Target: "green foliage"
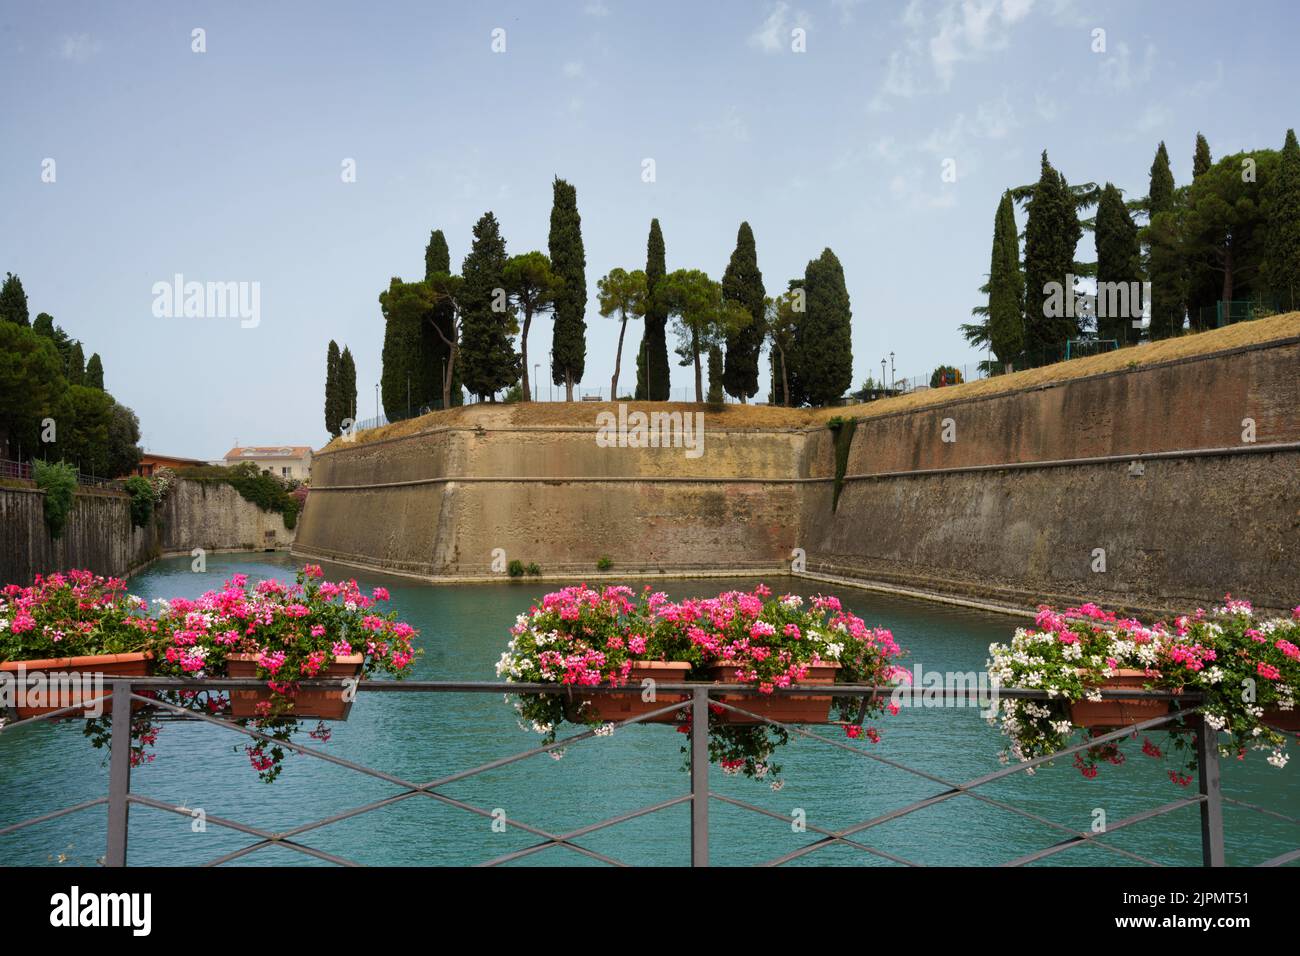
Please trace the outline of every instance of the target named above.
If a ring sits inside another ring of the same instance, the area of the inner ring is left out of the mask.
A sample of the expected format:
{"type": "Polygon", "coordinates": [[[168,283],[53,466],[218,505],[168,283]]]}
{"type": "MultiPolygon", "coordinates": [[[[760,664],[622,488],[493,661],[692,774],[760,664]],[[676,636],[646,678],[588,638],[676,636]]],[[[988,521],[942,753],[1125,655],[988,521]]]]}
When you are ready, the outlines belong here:
{"type": "Polygon", "coordinates": [[[1283,311],[1300,309],[1300,145],[1293,129],[1288,129],[1283,147],[1279,156],[1276,173],[1269,184],[1268,227],[1265,258],[1266,274],[1269,289],[1283,311]]]}
{"type": "Polygon", "coordinates": [[[843,480],[846,473],[852,441],[856,428],[856,419],[849,417],[835,416],[827,421],[827,427],[835,434],[835,474],[833,486],[833,511],[837,510],[839,498],[842,490],[843,480]]]}
{"type": "Polygon", "coordinates": [[[45,523],[52,539],[59,539],[62,535],[72,506],[77,485],[77,471],[73,466],[64,462],[49,463],[37,460],[35,464],[34,477],[37,487],[45,492],[43,507],[45,523]]]}
{"type": "Polygon", "coordinates": [[[1210,148],[1204,135],[1198,131],[1195,142],[1193,169],[1193,179],[1198,178],[1203,173],[1209,170],[1212,164],[1212,160],[1210,148]]]}
{"type": "Polygon", "coordinates": [[[576,189],[570,184],[556,177],[553,184],[553,197],[548,244],[553,271],[565,282],[563,293],[556,302],[551,355],[553,384],[566,386],[566,398],[572,401],[572,387],[582,381],[586,359],[585,314],[587,299],[585,253],[581,233],[581,221],[576,202],[576,189]]]}
{"type": "Polygon", "coordinates": [[[178,476],[184,479],[228,484],[235,488],[244,499],[253,503],[264,511],[281,514],[286,529],[291,530],[295,527],[300,505],[299,500],[293,495],[287,482],[277,476],[260,471],[254,462],[242,462],[231,467],[217,466],[197,466],[178,470],[178,476]]]}
{"type": "Polygon", "coordinates": [[[40,444],[41,420],[54,414],[56,406],[66,390],[66,381],[62,374],[62,364],[56,347],[50,339],[18,324],[0,321],[0,455],[13,459],[19,457],[20,448],[24,457],[33,456],[40,444]]]}
{"type": "Polygon", "coordinates": [[[1025,352],[1031,364],[1056,361],[1063,356],[1067,341],[1078,336],[1080,329],[1077,318],[1066,315],[1053,316],[1047,315],[1048,283],[1060,285],[1064,296],[1074,296],[1073,284],[1067,284],[1067,275],[1075,273],[1075,250],[1083,231],[1078,220],[1076,196],[1064,178],[1050,163],[1045,150],[1042,155],[1040,178],[1034,189],[1026,226],[1025,249],[1025,352]]]}
{"type": "Polygon", "coordinates": [[[97,352],[92,354],[86,365],[84,380],[84,385],[104,391],[104,376],[101,358],[97,352]]]}
{"type": "Polygon", "coordinates": [[[518,381],[520,377],[520,356],[515,353],[511,339],[519,330],[513,305],[506,294],[505,270],[507,263],[506,242],[500,234],[498,222],[492,212],[486,212],[475,224],[471,249],[462,264],[463,287],[460,296],[461,319],[459,364],[464,385],[473,394],[488,397],[518,381]]]}
{"type": "Polygon", "coordinates": [[[109,409],[108,432],[108,440],[104,456],[102,474],[109,477],[118,477],[129,474],[135,470],[138,465],[143,453],[139,444],[141,436],[138,418],[134,411],[113,401],[109,409]]]}
{"type": "Polygon", "coordinates": [[[607,556],[603,556],[598,559],[596,566],[598,571],[603,572],[610,570],[613,566],[613,562],[611,558],[607,556]]]}
{"type": "Polygon", "coordinates": [[[648,295],[642,346],[638,354],[638,374],[635,398],[663,401],[668,399],[670,392],[670,372],[666,336],[668,313],[666,305],[657,293],[659,284],[666,274],[665,247],[659,221],[652,218],[647,245],[647,259],[645,271],[648,295]]]}
{"type": "Polygon", "coordinates": [[[787,291],[779,296],[766,300],[766,329],[771,348],[772,403],[790,406],[802,405],[806,400],[806,395],[800,387],[796,365],[798,328],[804,314],[804,295],[802,289],[802,280],[792,280],[787,291]]]}
{"type": "Polygon", "coordinates": [[[153,487],[148,479],[137,475],[127,479],[124,486],[126,491],[130,496],[130,516],[133,527],[142,528],[147,525],[152,514],[155,496],[153,487]]]}
{"type": "Polygon", "coordinates": [[[724,361],[720,347],[714,345],[709,348],[708,355],[708,371],[709,385],[706,400],[709,405],[720,406],[725,402],[723,381],[724,377],[724,361]]]}
{"type": "Polygon", "coordinates": [[[337,343],[331,339],[328,344],[327,351],[324,408],[324,419],[327,432],[333,437],[341,435],[342,401],[339,379],[340,352],[337,343]]]}
{"type": "Polygon", "coordinates": [[[527,565],[526,571],[529,576],[541,576],[541,568],[536,562],[532,562],[527,565]]]}
{"type": "Polygon", "coordinates": [[[932,373],[929,382],[931,388],[936,388],[950,386],[963,383],[964,378],[960,370],[953,366],[947,365],[939,365],[932,373]]]}
{"type": "Polygon", "coordinates": [[[600,314],[604,317],[619,315],[620,327],[614,370],[611,382],[611,399],[617,395],[621,364],[621,356],[628,319],[641,319],[646,313],[648,295],[646,274],[640,270],[628,271],[616,267],[598,281],[598,304],[600,314]]]}
{"type": "Polygon", "coordinates": [[[423,325],[437,303],[437,298],[427,282],[407,283],[394,276],[387,291],[380,294],[379,300],[385,321],[385,333],[382,356],[381,395],[384,411],[390,421],[401,420],[416,414],[423,405],[430,402],[433,379],[422,357],[423,325]]]}
{"type": "Polygon", "coordinates": [[[510,258],[504,269],[505,289],[515,307],[524,317],[520,339],[522,379],[521,399],[527,401],[532,400],[532,384],[529,377],[530,371],[527,348],[528,337],[532,321],[535,315],[554,309],[557,298],[563,293],[564,282],[553,272],[549,258],[538,250],[510,258]]]}
{"type": "MultiPolygon", "coordinates": [[[[1095,234],[1097,257],[1097,278],[1099,286],[1103,283],[1129,283],[1142,281],[1141,252],[1138,229],[1131,218],[1118,189],[1112,183],[1106,183],[1097,211],[1095,234]]],[[[1136,338],[1132,317],[1101,315],[1100,310],[1097,319],[1099,339],[1116,339],[1121,346],[1136,338]]],[[[1130,310],[1137,316],[1137,304],[1130,301],[1130,310]]]]}
{"type": "Polygon", "coordinates": [[[723,297],[721,285],[699,270],[677,270],[662,279],[656,286],[656,294],[666,306],[669,314],[677,319],[675,329],[678,340],[676,349],[681,365],[694,365],[696,402],[704,401],[703,371],[700,358],[715,346],[721,347],[726,338],[752,319],[744,307],[723,297]]]}
{"type": "Polygon", "coordinates": [[[28,308],[27,297],[19,277],[10,273],[6,273],[6,277],[0,289],[0,321],[6,322],[25,327],[29,326],[30,322],[28,308]]]}
{"type": "Polygon", "coordinates": [[[354,429],[358,415],[356,375],[355,362],[349,348],[345,346],[340,356],[338,374],[338,392],[341,418],[340,419],[340,428],[344,420],[351,419],[354,429]]]}
{"type": "Polygon", "coordinates": [[[517,559],[509,561],[507,568],[508,575],[511,577],[522,577],[525,572],[525,568],[523,562],[517,559]]]}
{"type": "Polygon", "coordinates": [[[995,219],[992,254],[988,284],[987,341],[993,352],[1004,365],[1013,363],[1023,351],[1025,338],[1024,319],[1024,277],[1020,267],[1019,243],[1014,214],[1014,204],[1010,191],[1005,191],[999,204],[995,219]]]}
{"type": "Polygon", "coordinates": [[[798,325],[796,336],[796,363],[800,381],[807,390],[808,399],[813,405],[824,406],[842,398],[852,385],[851,309],[842,266],[833,252],[827,247],[818,258],[810,261],[806,267],[803,286],[805,313],[798,325]]]}
{"type": "Polygon", "coordinates": [[[754,396],[758,390],[758,368],[761,349],[765,336],[766,295],[761,272],[758,268],[754,235],[748,222],[742,222],[739,228],[736,245],[722,280],[722,292],[725,299],[738,303],[749,313],[750,321],[727,336],[725,362],[722,384],[728,394],[743,400],[754,396]]]}
{"type": "Polygon", "coordinates": [[[66,377],[70,385],[81,386],[85,384],[85,361],[83,348],[79,340],[72,343],[68,358],[66,377]]]}
{"type": "Polygon", "coordinates": [[[452,359],[452,343],[457,342],[456,307],[451,297],[445,294],[447,285],[434,280],[448,278],[451,272],[450,255],[446,240],[441,230],[433,230],[425,252],[425,281],[431,284],[440,294],[436,305],[426,320],[423,332],[425,360],[428,364],[433,383],[432,392],[435,398],[439,398],[453,406],[459,406],[463,403],[462,386],[459,371],[452,359]],[[444,389],[443,378],[447,368],[451,369],[450,380],[444,389]]]}

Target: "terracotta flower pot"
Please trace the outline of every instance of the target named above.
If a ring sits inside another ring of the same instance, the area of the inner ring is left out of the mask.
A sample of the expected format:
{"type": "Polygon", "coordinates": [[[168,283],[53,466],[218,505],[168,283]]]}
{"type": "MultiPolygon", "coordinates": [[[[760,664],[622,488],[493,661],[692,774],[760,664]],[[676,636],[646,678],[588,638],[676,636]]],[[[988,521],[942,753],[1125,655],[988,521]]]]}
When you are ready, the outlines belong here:
{"type": "MultiPolygon", "coordinates": [[[[766,694],[756,691],[748,694],[728,694],[717,698],[722,702],[782,723],[823,724],[828,723],[832,696],[810,696],[779,693],[766,694]]],[[[831,663],[810,665],[807,676],[799,683],[808,684],[833,684],[840,665],[831,663]]],[[[718,664],[709,669],[716,683],[739,683],[736,677],[738,668],[732,665],[718,664]]],[[[724,710],[720,716],[723,723],[751,725],[764,722],[755,718],[724,710]]]]}
{"type": "MultiPolygon", "coordinates": [[[[352,706],[352,700],[344,698],[345,688],[299,687],[292,698],[277,698],[267,686],[255,689],[234,689],[230,691],[231,717],[244,718],[267,716],[282,716],[300,719],[347,720],[352,706]],[[258,709],[258,705],[264,702],[270,703],[271,710],[258,709]]],[[[364,655],[354,654],[336,658],[334,662],[323,668],[313,679],[345,679],[359,676],[364,662],[364,655]]],[[[257,678],[257,654],[240,654],[227,656],[227,676],[232,679],[257,678]]]]}
{"type": "MultiPolygon", "coordinates": [[[[0,664],[0,671],[18,673],[21,668],[29,675],[39,672],[46,675],[75,674],[84,676],[101,675],[105,685],[114,677],[148,677],[148,662],[152,656],[149,652],[138,652],[37,660],[11,661],[0,664]]],[[[20,720],[53,712],[67,706],[94,703],[94,707],[88,707],[85,716],[91,716],[91,711],[97,709],[106,715],[111,705],[112,692],[105,686],[102,693],[83,687],[79,682],[66,688],[67,696],[53,704],[42,706],[14,706],[20,720]]],[[[46,693],[59,695],[61,691],[55,678],[56,686],[46,688],[46,693]]],[[[139,709],[143,704],[135,701],[132,709],[139,709]]],[[[18,702],[25,696],[19,689],[18,702]]]]}
{"type": "MultiPolygon", "coordinates": [[[[1070,721],[1080,728],[1117,728],[1134,725],[1170,713],[1171,701],[1164,699],[1141,699],[1106,698],[1099,701],[1078,700],[1070,703],[1070,721]]],[[[1141,688],[1149,681],[1143,670],[1122,668],[1100,685],[1100,689],[1107,690],[1141,688]]]]}
{"type": "MultiPolygon", "coordinates": [[[[581,723],[594,719],[606,722],[620,722],[654,711],[672,703],[672,695],[657,695],[654,702],[643,701],[641,693],[607,694],[579,697],[575,690],[574,698],[565,702],[565,717],[572,722],[581,723]]],[[[687,661],[634,661],[629,672],[627,682],[629,686],[638,687],[644,679],[652,679],[657,683],[684,683],[691,666],[687,661]]],[[[674,712],[648,719],[645,723],[676,723],[674,712]]]]}
{"type": "Polygon", "coordinates": [[[1279,709],[1265,710],[1262,720],[1265,725],[1285,731],[1300,732],[1300,706],[1289,710],[1283,710],[1279,709]]]}

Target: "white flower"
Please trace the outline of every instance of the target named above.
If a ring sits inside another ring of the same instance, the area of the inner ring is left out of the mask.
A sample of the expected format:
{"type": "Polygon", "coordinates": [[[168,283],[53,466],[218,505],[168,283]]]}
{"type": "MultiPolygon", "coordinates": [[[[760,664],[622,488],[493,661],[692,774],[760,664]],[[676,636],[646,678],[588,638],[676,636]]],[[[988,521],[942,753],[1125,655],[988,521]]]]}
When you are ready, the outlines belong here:
{"type": "Polygon", "coordinates": [[[613,735],[615,728],[614,723],[610,722],[602,725],[594,730],[594,736],[607,737],[613,735]]]}
{"type": "Polygon", "coordinates": [[[1290,758],[1285,751],[1279,748],[1273,751],[1271,755],[1267,758],[1267,762],[1271,765],[1279,769],[1284,768],[1290,758]]]}

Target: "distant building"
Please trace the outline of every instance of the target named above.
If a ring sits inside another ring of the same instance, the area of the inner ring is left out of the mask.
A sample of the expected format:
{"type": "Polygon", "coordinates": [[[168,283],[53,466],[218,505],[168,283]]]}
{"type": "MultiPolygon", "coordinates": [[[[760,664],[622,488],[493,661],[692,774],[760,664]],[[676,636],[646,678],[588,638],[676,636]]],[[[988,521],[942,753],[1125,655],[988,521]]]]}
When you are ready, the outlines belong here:
{"type": "Polygon", "coordinates": [[[160,454],[151,452],[143,452],[140,461],[132,473],[144,477],[152,477],[157,469],[164,467],[174,469],[208,465],[208,461],[160,454]]]}
{"type": "Polygon", "coordinates": [[[232,466],[245,462],[253,462],[260,470],[267,471],[279,477],[306,482],[310,476],[311,461],[313,452],[311,446],[240,446],[231,449],[225,456],[224,462],[225,466],[232,466]]]}

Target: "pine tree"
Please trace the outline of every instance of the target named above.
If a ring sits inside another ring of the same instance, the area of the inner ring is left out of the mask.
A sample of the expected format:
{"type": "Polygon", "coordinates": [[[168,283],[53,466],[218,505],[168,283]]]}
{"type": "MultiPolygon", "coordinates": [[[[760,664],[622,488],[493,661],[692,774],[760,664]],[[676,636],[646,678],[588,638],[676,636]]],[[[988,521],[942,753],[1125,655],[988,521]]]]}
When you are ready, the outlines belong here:
{"type": "Polygon", "coordinates": [[[1270,199],[1265,258],[1265,270],[1269,290],[1282,310],[1291,311],[1300,308],[1300,149],[1294,129],[1288,129],[1275,174],[1269,186],[1270,199]]]}
{"type": "Polygon", "coordinates": [[[0,320],[9,322],[25,327],[30,325],[27,297],[19,277],[10,273],[6,273],[6,278],[0,288],[0,320]]]}
{"type": "Polygon", "coordinates": [[[1008,372],[1024,349],[1024,279],[1020,265],[1018,232],[1016,228],[1013,199],[1010,191],[1005,191],[999,204],[996,215],[988,287],[988,307],[987,311],[988,339],[991,349],[1008,372]]]}
{"type": "Polygon", "coordinates": [[[1074,273],[1075,249],[1082,233],[1076,209],[1076,200],[1064,177],[1051,166],[1045,150],[1042,155],[1040,178],[1034,189],[1026,226],[1025,251],[1025,353],[1030,364],[1043,364],[1063,359],[1067,342],[1079,333],[1078,318],[1066,314],[1065,301],[1074,297],[1073,283],[1068,277],[1074,273]]]}
{"type": "Polygon", "coordinates": [[[553,185],[553,197],[548,244],[553,271],[564,283],[564,289],[555,306],[551,355],[553,384],[566,386],[566,401],[573,401],[573,387],[581,382],[585,369],[586,346],[585,333],[585,313],[587,294],[585,270],[586,264],[575,187],[556,176],[553,185]]]}
{"type": "Polygon", "coordinates": [[[484,398],[494,397],[495,393],[516,383],[520,377],[520,358],[514,351],[511,337],[519,332],[513,305],[507,295],[504,273],[508,259],[505,240],[500,234],[498,222],[492,212],[487,212],[476,222],[471,250],[462,263],[461,326],[460,366],[464,384],[469,391],[484,398]]]}
{"type": "Polygon", "coordinates": [[[738,231],[736,246],[722,280],[723,298],[739,303],[749,312],[752,321],[726,339],[725,367],[721,382],[727,393],[743,402],[758,392],[758,366],[762,344],[766,336],[765,321],[766,292],[757,262],[754,236],[748,222],[742,222],[738,231]]]}
{"type": "Polygon", "coordinates": [[[668,358],[667,335],[668,311],[655,292],[656,287],[666,274],[666,262],[664,242],[658,218],[652,219],[647,244],[647,259],[645,271],[649,296],[641,349],[638,353],[636,398],[663,401],[668,399],[670,391],[670,368],[668,358]],[[647,362],[649,369],[649,387],[647,388],[647,362]]]}
{"type": "Polygon", "coordinates": [[[339,373],[340,352],[337,343],[330,339],[327,350],[327,362],[325,386],[324,419],[327,432],[334,437],[338,437],[341,432],[342,406],[339,373]]]}
{"type": "Polygon", "coordinates": [[[355,429],[358,411],[357,400],[356,370],[354,360],[349,348],[345,346],[339,358],[338,373],[338,389],[340,416],[340,431],[351,431],[355,429]]]}
{"type": "Polygon", "coordinates": [[[83,386],[85,382],[85,365],[84,352],[80,340],[73,343],[69,354],[66,375],[70,386],[83,386]]]}
{"type": "Polygon", "coordinates": [[[104,391],[104,378],[102,361],[98,353],[93,353],[87,363],[85,374],[85,382],[86,386],[94,388],[104,391]]]}
{"type": "Polygon", "coordinates": [[[1162,141],[1158,146],[1150,171],[1147,210],[1150,218],[1146,233],[1148,241],[1148,271],[1151,284],[1151,311],[1149,335],[1152,339],[1166,338],[1183,326],[1185,288],[1185,264],[1177,241],[1182,231],[1175,220],[1179,212],[1176,208],[1175,186],[1166,146],[1162,141]]]}
{"type": "Polygon", "coordinates": [[[1204,135],[1198,131],[1196,136],[1193,166],[1193,180],[1211,168],[1212,164],[1211,152],[1207,141],[1204,135]]]}
{"type": "Polygon", "coordinates": [[[805,313],[797,328],[796,345],[798,377],[807,393],[808,400],[814,405],[823,406],[841,399],[852,383],[851,309],[842,267],[834,253],[827,247],[819,258],[810,261],[806,267],[803,286],[805,313]]]}
{"type": "Polygon", "coordinates": [[[1106,295],[1107,284],[1121,284],[1131,292],[1131,284],[1141,281],[1141,252],[1137,227],[1129,214],[1119,190],[1112,183],[1106,183],[1097,211],[1095,234],[1097,257],[1098,305],[1097,318],[1099,339],[1114,339],[1122,346],[1135,340],[1133,320],[1141,314],[1141,303],[1130,298],[1123,299],[1127,304],[1127,314],[1102,314],[1116,311],[1117,298],[1106,295]]]}

